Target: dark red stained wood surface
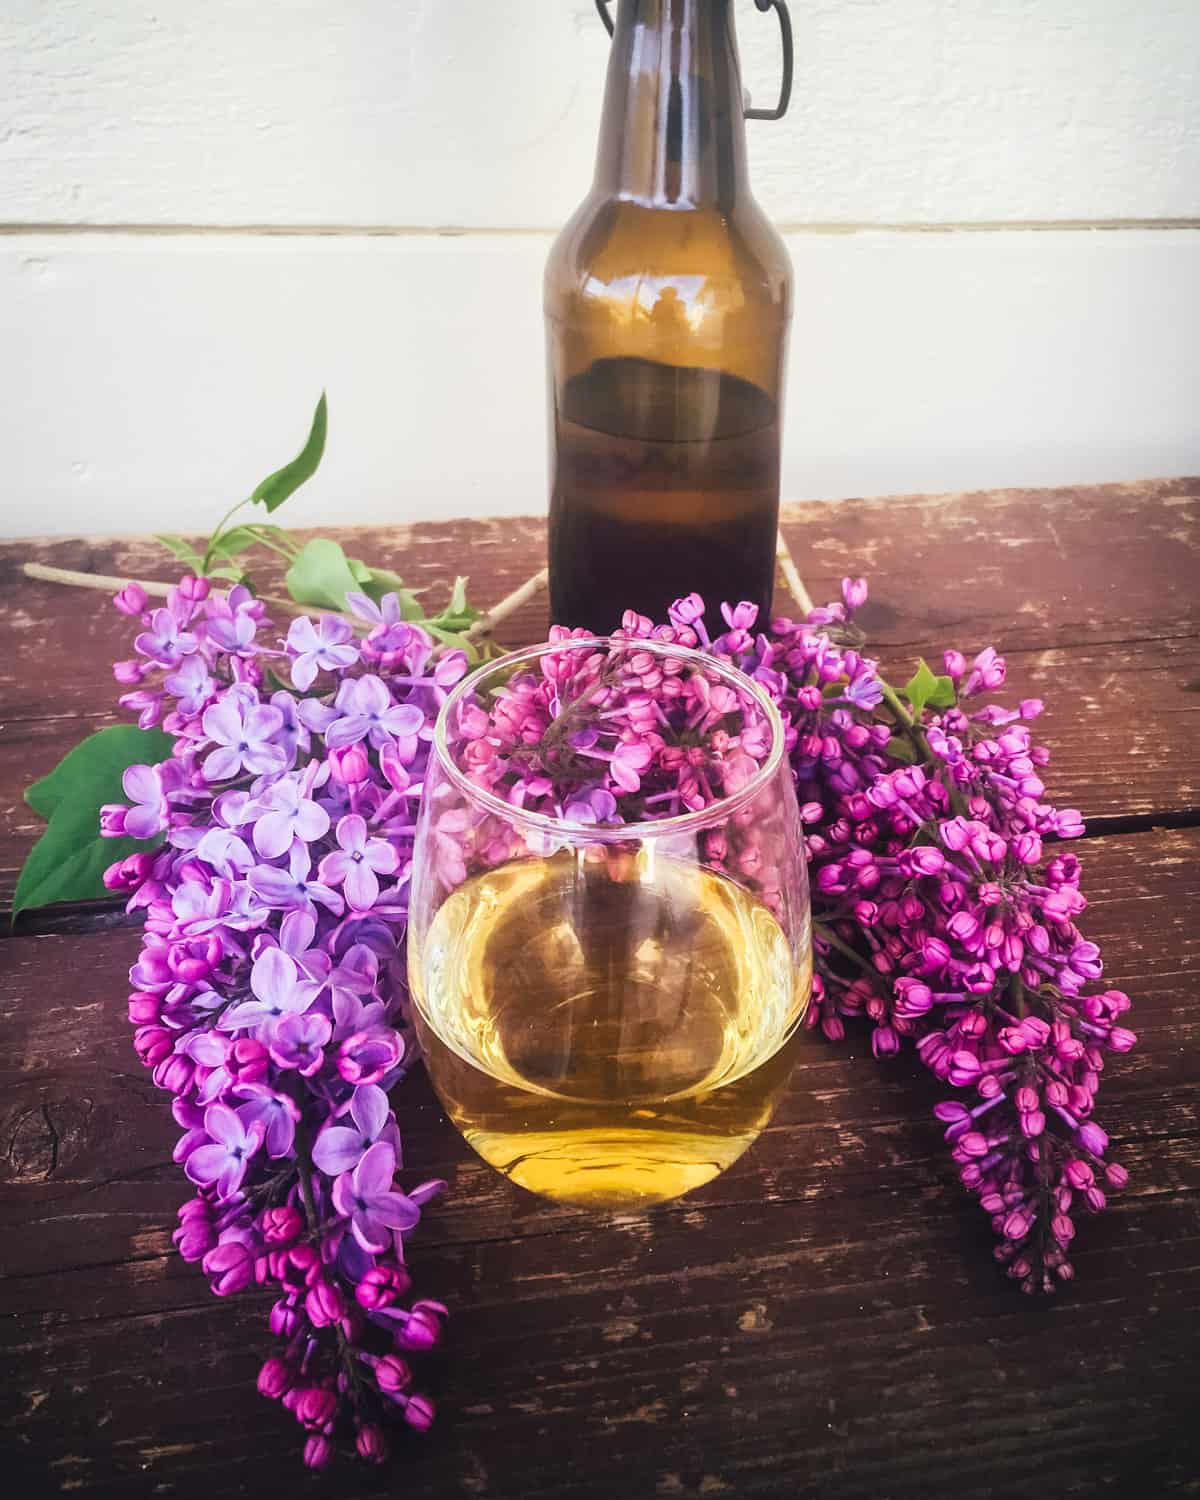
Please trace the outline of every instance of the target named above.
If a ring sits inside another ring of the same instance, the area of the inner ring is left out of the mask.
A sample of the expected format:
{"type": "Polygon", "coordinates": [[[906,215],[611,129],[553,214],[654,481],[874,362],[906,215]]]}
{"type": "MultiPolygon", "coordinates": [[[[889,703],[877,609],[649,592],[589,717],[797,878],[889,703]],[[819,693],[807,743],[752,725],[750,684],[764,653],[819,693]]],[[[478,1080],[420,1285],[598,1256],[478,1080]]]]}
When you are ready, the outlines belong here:
{"type": "MultiPolygon", "coordinates": [[[[417,1076],[396,1097],[412,1173],[447,1175],[452,1188],[414,1240],[412,1259],[424,1291],[454,1304],[447,1349],[435,1362],[440,1424],[381,1473],[347,1465],[319,1482],[300,1473],[294,1426],[251,1385],[267,1342],[255,1298],[219,1302],[170,1249],[169,1232],[184,1189],[169,1156],[175,1128],[129,1045],[124,976],[138,936],[93,911],[46,915],[0,941],[0,1433],[7,1494],[111,1496],[422,1496],[819,1496],[823,1498],[1200,1493],[1200,1437],[1192,1410],[1200,1365],[1200,1147],[1197,1130],[1200,847],[1197,481],[792,507],[785,528],[813,596],[828,597],[846,570],[872,576],[869,624],[889,664],[954,642],[969,650],[993,640],[1008,656],[1014,693],[1046,697],[1051,795],[1078,804],[1100,832],[1083,843],[1088,932],[1105,946],[1109,980],[1132,993],[1141,1046],[1106,1074],[1100,1114],[1133,1181],[1107,1213],[1080,1226],[1077,1282],[1052,1305],[1029,1303],[993,1272],[988,1224],[958,1188],[929,1111],[937,1090],[909,1059],[880,1068],[855,1040],[840,1048],[809,1042],[777,1119],[745,1160],[701,1193],[649,1213],[606,1221],[551,1207],[513,1189],[470,1156],[417,1076]]],[[[102,571],[168,576],[146,542],[66,542],[0,549],[0,824],[0,871],[8,889],[36,827],[19,794],[89,728],[112,719],[107,662],[126,651],[124,624],[83,593],[18,580],[21,557],[102,571]]],[[[353,534],[351,547],[436,590],[467,571],[478,603],[493,603],[540,564],[540,522],[464,522],[353,534]]],[[[500,636],[514,645],[545,630],[544,598],[505,624],[500,636]]]]}

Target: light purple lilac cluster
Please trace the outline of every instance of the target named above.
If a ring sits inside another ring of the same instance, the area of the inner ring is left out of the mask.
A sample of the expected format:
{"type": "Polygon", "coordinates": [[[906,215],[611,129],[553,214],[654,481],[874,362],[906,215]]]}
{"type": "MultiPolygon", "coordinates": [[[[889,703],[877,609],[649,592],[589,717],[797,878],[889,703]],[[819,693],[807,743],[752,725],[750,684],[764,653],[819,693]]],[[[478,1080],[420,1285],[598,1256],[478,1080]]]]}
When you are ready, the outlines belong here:
{"type": "Polygon", "coordinates": [[[913,714],[862,653],[852,615],[868,598],[864,580],[845,579],[842,601],[812,612],[805,622],[775,619],[768,633],[753,633],[753,606],[724,611],[729,630],[710,642],[698,596],[676,603],[666,627],[627,615],[627,632],[699,645],[732,662],[768,689],[783,714],[804,819],[812,879],[817,977],[808,1020],[834,1042],[844,1037],[846,1019],[868,1018],[876,1057],[891,1057],[908,1040],[936,1077],[973,1096],[936,1107],[962,1180],[992,1218],[998,1260],[1026,1292],[1049,1291],[1075,1274],[1069,1257],[1078,1206],[1097,1213],[1128,1178],[1124,1167],[1107,1158],[1109,1139],[1092,1114],[1106,1055],[1129,1051],[1137,1037],[1120,1022],[1131,1002],[1119,989],[1095,990],[1103,970],[1098,946],[1083,936],[1075,922],[1085,908],[1078,858],[1056,846],[1084,832],[1079,812],[1048,804],[1041,774],[1050,757],[1026,727],[1043,709],[1038,699],[1007,708],[979,701],[1005,683],[1006,663],[989,647],[968,663],[957,650],[944,653],[953,703],[913,714]]]}
{"type": "Polygon", "coordinates": [[[323,1468],[345,1440],[367,1461],[384,1461],[389,1418],[422,1432],[433,1422],[434,1403],[418,1390],[406,1356],[437,1344],[446,1309],[434,1300],[413,1297],[402,1243],[441,1182],[398,1187],[402,1143],[388,1093],[404,1075],[411,1044],[404,1013],[403,936],[415,814],[436,711],[467,665],[463,652],[436,651],[427,633],[401,619],[396,598],[349,597],[363,631],[340,618],[297,619],[281,640],[248,590],[214,593],[205,580],[185,578],[159,609],[134,585],[117,595],[117,609],[139,621],[135,657],[115,667],[124,706],[174,736],[173,758],[125,772],[126,803],[102,809],[103,832],[164,839],[157,851],[136,854],[108,869],[106,883],[146,917],[142,951],[131,973],[129,1008],[136,1050],[159,1087],[170,1092],[181,1135],[174,1156],[197,1191],[181,1208],[174,1240],[185,1259],[200,1262],[218,1296],[257,1286],[275,1291],[268,1325],[280,1344],[258,1374],[259,1391],[282,1402],[305,1431],[304,1461],[323,1468]]]}

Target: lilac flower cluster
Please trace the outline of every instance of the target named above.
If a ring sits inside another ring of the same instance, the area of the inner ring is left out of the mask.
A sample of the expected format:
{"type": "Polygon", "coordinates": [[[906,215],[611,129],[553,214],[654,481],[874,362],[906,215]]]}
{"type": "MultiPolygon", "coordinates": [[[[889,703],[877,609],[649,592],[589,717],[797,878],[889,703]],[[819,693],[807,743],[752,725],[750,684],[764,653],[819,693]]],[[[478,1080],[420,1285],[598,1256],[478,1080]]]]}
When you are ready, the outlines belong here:
{"type": "MultiPolygon", "coordinates": [[[[258,1284],[276,1291],[269,1323],[281,1346],[260,1370],[259,1390],[283,1402],[306,1431],[305,1461],[322,1468],[345,1436],[369,1462],[387,1455],[386,1417],[423,1431],[434,1416],[404,1357],[438,1342],[444,1307],[412,1296],[402,1242],[441,1183],[397,1188],[401,1138],[387,1097],[410,1060],[402,957],[415,818],[437,712],[467,663],[401,617],[397,597],[347,596],[361,629],[338,617],[296,620],[281,640],[248,590],[213,593],[205,580],[185,578],[159,609],[132,585],[115,602],[140,624],[133,659],[115,664],[124,706],[175,737],[172,758],[125,773],[126,802],[102,809],[102,831],[164,841],[111,867],[105,881],[146,918],[129,1007],[137,1052],[172,1102],[182,1134],[174,1155],[198,1191],[180,1210],[176,1244],[224,1296],[258,1284]]],[[[964,1094],[937,1107],[963,1181],[991,1216],[1006,1273],[1031,1293],[1070,1279],[1076,1206],[1098,1211],[1127,1178],[1091,1114],[1106,1055],[1133,1046],[1124,993],[1096,988],[1103,965],[1075,922],[1085,907],[1077,858],[1046,844],[1081,834],[1079,813],[1048,804],[1041,774],[1050,757],[1026,727],[1042,709],[1035,699],[1009,709],[978,701],[1005,683],[1005,663],[989,648],[970,662],[950,650],[937,708],[903,701],[864,654],[852,616],[868,596],[864,581],[844,579],[842,601],[758,632],[753,605],[723,606],[726,631],[710,640],[698,595],[676,602],[665,625],[628,612],[608,649],[584,644],[585,632],[556,627],[537,671],[514,674],[487,702],[464,700],[448,729],[469,779],[510,804],[579,823],[617,824],[695,811],[744,787],[769,753],[772,729],[754,695],[637,646],[645,639],[701,649],[749,674],[779,706],[809,840],[818,970],[808,1020],[836,1042],[849,1020],[868,1019],[876,1057],[892,1056],[908,1040],[938,1078],[964,1094]],[[587,701],[587,727],[570,709],[587,701]]],[[[458,867],[513,858],[511,824],[498,817],[472,825],[450,806],[433,820],[433,856],[458,867]]],[[[706,835],[705,858],[775,902],[779,877],[736,816],[706,835]]]]}
{"type": "Polygon", "coordinates": [[[102,809],[103,832],[162,839],[160,847],[111,866],[105,882],[146,917],[129,1003],[135,1048],[158,1086],[170,1092],[181,1133],[174,1155],[197,1192],[180,1210],[174,1240],[185,1259],[199,1262],[218,1296],[261,1285],[276,1293],[268,1323],[280,1346],[259,1372],[259,1391],[282,1402],[306,1432],[305,1462],[323,1468],[345,1437],[372,1463],[387,1457],[389,1418],[422,1432],[433,1422],[433,1403],[416,1389],[406,1356],[438,1343],[445,1307],[413,1296],[402,1242],[442,1183],[426,1182],[400,1190],[401,1140],[388,1094],[405,1073],[411,1042],[405,1021],[402,941],[415,812],[436,711],[467,665],[463,652],[435,652],[428,634],[401,619],[395,596],[349,599],[362,624],[361,639],[343,618],[296,619],[284,640],[274,636],[261,604],[243,587],[217,595],[204,580],[186,577],[154,611],[136,585],[118,594],[116,607],[139,622],[134,657],[115,666],[124,706],[175,736],[172,759],[125,772],[126,803],[102,809]]]}
{"type": "Polygon", "coordinates": [[[1009,709],[978,700],[1005,684],[1005,662],[989,647],[969,663],[955,650],[944,654],[953,703],[913,714],[861,650],[852,615],[867,599],[864,580],[845,579],[842,601],[813,612],[806,621],[774,620],[769,633],[753,634],[754,610],[745,604],[724,614],[730,630],[711,642],[705,635],[702,602],[694,596],[675,605],[666,628],[626,616],[632,635],[669,635],[730,660],[769,690],[783,714],[804,819],[812,878],[817,976],[808,1021],[835,1042],[844,1036],[846,1019],[868,1018],[876,1057],[892,1056],[908,1040],[939,1079],[974,1095],[974,1103],[948,1099],[936,1109],[962,1180],[993,1219],[997,1259],[1026,1292],[1047,1291],[1074,1275],[1069,1255],[1079,1205],[1094,1213],[1128,1180],[1124,1167],[1107,1158],[1108,1136],[1091,1115],[1106,1055],[1130,1050],[1136,1035],[1120,1023],[1131,1002],[1121,990],[1093,990],[1103,971],[1099,951],[1075,923],[1085,908],[1078,858],[1047,844],[1083,834],[1079,812],[1048,804],[1041,774],[1050,757],[1026,727],[1043,709],[1037,699],[1009,709]]]}

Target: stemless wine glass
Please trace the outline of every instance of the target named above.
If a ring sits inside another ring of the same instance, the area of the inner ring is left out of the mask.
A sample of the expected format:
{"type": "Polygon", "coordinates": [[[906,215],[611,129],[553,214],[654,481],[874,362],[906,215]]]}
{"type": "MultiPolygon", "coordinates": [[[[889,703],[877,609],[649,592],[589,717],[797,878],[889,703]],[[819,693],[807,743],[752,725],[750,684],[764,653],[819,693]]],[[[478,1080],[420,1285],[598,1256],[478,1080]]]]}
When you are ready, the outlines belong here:
{"type": "Polygon", "coordinates": [[[517,1183],[549,1198],[601,1207],[636,1206],[672,1198],[713,1178],[743,1154],[763,1129],[786,1082],[812,985],[809,898],[800,820],[778,710],[757,684],[729,665],[694,650],[658,641],[597,637],[556,642],[506,656],[475,671],[448,695],[437,722],[419,818],[410,898],[408,952],[414,1019],[433,1084],[451,1120],[482,1158],[517,1183]],[[639,782],[647,752],[620,748],[618,732],[632,713],[679,776],[654,796],[639,782]],[[661,705],[694,701],[704,728],[672,726],[661,705]],[[610,789],[588,791],[607,765],[610,789]]]}

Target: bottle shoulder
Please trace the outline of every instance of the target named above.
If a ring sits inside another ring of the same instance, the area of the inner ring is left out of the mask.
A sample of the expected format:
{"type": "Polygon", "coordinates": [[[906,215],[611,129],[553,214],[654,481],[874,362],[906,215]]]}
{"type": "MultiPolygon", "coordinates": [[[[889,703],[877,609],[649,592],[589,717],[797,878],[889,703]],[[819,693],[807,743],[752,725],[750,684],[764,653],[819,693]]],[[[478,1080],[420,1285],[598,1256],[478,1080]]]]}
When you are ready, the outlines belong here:
{"type": "Polygon", "coordinates": [[[755,201],[746,193],[731,212],[710,205],[664,208],[618,198],[592,196],[584,201],[556,238],[547,261],[544,286],[547,312],[553,315],[588,299],[635,301],[646,296],[649,285],[674,286],[681,295],[701,288],[727,302],[752,303],[786,312],[790,308],[792,271],[786,244],[755,201]]]}

